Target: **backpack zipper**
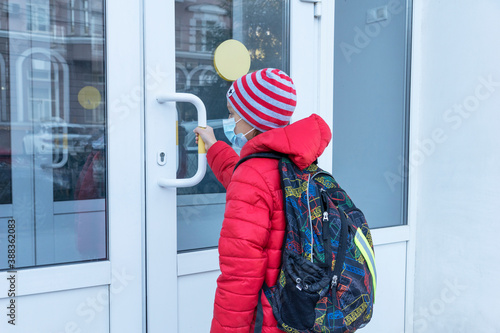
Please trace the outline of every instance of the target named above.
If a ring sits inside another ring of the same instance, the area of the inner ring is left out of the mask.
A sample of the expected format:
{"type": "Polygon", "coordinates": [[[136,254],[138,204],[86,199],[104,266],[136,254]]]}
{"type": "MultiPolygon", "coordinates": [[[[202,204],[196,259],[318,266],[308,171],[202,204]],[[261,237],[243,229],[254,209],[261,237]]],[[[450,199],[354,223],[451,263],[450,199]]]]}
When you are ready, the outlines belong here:
{"type": "Polygon", "coordinates": [[[339,206],[338,208],[340,215],[341,223],[341,227],[339,245],[337,252],[333,274],[331,286],[332,286],[332,290],[337,286],[343,267],[345,259],[346,253],[347,240],[348,224],[347,220],[348,216],[339,206]]]}
{"type": "Polygon", "coordinates": [[[332,250],[330,230],[330,224],[328,210],[328,198],[325,190],[321,188],[320,191],[320,196],[322,205],[323,213],[322,230],[323,228],[323,243],[325,254],[325,259],[324,266],[328,269],[329,273],[332,269],[332,263],[333,259],[332,250]]]}
{"type": "MultiPolygon", "coordinates": [[[[347,247],[347,236],[349,223],[348,222],[349,217],[346,212],[337,206],[339,212],[341,223],[339,246],[338,246],[336,259],[331,282],[331,286],[332,290],[337,286],[339,279],[340,275],[342,271],[345,259],[347,247]]],[[[320,189],[321,195],[322,207],[324,212],[323,215],[323,220],[324,222],[326,217],[327,224],[323,223],[323,239],[326,245],[330,245],[330,246],[325,246],[325,253],[331,254],[331,242],[330,237],[328,217],[328,202],[327,191],[323,189],[320,189]]],[[[328,267],[331,267],[331,263],[332,259],[330,254],[329,263],[328,267]]]]}
{"type": "Polygon", "coordinates": [[[310,180],[315,177],[313,176],[312,178],[310,174],[308,176],[307,187],[306,191],[307,203],[309,219],[310,228],[311,240],[311,260],[312,264],[314,262],[313,257],[314,234],[311,212],[310,205],[309,194],[309,190],[310,180]]]}

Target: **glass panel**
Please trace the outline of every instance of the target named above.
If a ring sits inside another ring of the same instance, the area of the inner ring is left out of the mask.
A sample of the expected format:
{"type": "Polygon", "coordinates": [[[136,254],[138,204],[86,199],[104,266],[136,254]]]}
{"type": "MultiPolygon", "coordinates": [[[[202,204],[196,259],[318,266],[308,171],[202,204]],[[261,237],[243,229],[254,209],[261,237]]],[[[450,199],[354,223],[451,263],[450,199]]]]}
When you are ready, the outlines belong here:
{"type": "MultiPolygon", "coordinates": [[[[218,76],[213,66],[213,52],[220,43],[228,39],[237,39],[247,47],[251,55],[251,71],[269,67],[279,68],[288,72],[288,1],[266,1],[220,0],[200,1],[176,1],[176,76],[177,92],[193,93],[202,99],[206,106],[208,125],[214,128],[217,139],[227,141],[222,128],[222,120],[228,117],[225,94],[231,83],[225,81],[218,76]]],[[[183,251],[217,246],[225,204],[225,190],[215,177],[211,170],[207,170],[207,174],[200,184],[194,187],[177,190],[178,196],[178,250],[183,251]]],[[[178,178],[186,178],[194,175],[197,167],[197,147],[195,143],[195,136],[192,131],[197,124],[196,111],[189,103],[177,103],[178,113],[178,178]]]]}
{"type": "Polygon", "coordinates": [[[22,2],[2,1],[0,13],[0,74],[1,78],[0,105],[0,245],[0,269],[9,269],[7,252],[8,220],[14,220],[16,240],[15,268],[102,259],[107,258],[105,199],[106,195],[105,52],[104,2],[100,0],[32,0],[22,2]]]}
{"type": "Polygon", "coordinates": [[[406,224],[407,177],[408,113],[409,62],[408,49],[410,34],[409,14],[405,8],[412,8],[408,1],[366,0],[354,2],[340,0],[335,3],[335,48],[333,142],[333,173],[340,184],[364,212],[371,227],[384,227],[406,224]]]}

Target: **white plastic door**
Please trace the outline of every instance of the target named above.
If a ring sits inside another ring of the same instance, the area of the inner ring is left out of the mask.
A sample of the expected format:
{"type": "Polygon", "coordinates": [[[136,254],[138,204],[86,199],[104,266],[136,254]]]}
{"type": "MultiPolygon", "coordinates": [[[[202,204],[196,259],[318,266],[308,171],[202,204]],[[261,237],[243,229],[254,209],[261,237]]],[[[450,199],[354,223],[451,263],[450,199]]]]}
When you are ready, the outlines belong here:
{"type": "Polygon", "coordinates": [[[143,205],[144,191],[142,141],[143,87],[141,57],[142,49],[134,46],[141,44],[142,37],[140,12],[141,2],[73,0],[65,2],[47,0],[7,1],[2,3],[0,42],[1,111],[0,116],[0,288],[0,305],[2,309],[1,332],[145,332],[144,313],[144,220],[143,205]]]}
{"type": "MultiPolygon", "coordinates": [[[[158,103],[158,97],[180,93],[189,93],[201,98],[207,110],[206,122],[215,129],[216,139],[225,140],[222,128],[222,119],[227,117],[225,94],[230,84],[219,78],[213,66],[213,51],[220,42],[230,38],[240,40],[249,49],[252,59],[251,71],[267,67],[276,67],[289,72],[295,82],[299,93],[297,110],[293,120],[304,118],[313,112],[322,113],[329,120],[331,99],[318,99],[320,94],[332,87],[319,82],[333,82],[331,75],[332,60],[320,55],[321,49],[333,46],[333,40],[328,40],[333,34],[333,4],[318,4],[296,0],[284,1],[192,1],[149,1],[144,3],[145,41],[145,69],[161,72],[162,82],[145,84],[145,136],[146,182],[147,318],[148,332],[209,332],[212,315],[214,294],[218,269],[217,241],[224,213],[225,193],[209,168],[198,185],[178,188],[165,185],[174,185],[173,179],[194,177],[201,164],[192,129],[202,121],[189,103],[173,102],[158,103]],[[320,20],[321,9],[329,11],[328,19],[320,20]],[[330,30],[323,28],[330,25],[330,30]]],[[[331,151],[325,155],[326,168],[331,162],[331,151]]]]}

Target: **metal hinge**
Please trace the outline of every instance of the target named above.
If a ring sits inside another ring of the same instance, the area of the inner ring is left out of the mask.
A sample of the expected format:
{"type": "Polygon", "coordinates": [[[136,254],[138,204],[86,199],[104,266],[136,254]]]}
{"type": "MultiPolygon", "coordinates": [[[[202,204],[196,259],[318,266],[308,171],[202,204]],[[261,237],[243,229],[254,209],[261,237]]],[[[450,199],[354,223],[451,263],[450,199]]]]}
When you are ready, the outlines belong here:
{"type": "Polygon", "coordinates": [[[314,5],[314,17],[317,18],[321,17],[321,0],[299,0],[302,2],[313,3],[314,5]]]}

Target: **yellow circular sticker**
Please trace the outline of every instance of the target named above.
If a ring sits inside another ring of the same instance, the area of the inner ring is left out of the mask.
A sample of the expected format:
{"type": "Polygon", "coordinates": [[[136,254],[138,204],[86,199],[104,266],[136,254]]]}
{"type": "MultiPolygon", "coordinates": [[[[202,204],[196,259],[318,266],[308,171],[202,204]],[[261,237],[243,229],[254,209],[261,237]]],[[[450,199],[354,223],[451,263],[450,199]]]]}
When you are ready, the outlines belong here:
{"type": "Polygon", "coordinates": [[[251,61],[248,49],[240,42],[233,39],[225,41],[218,46],[214,53],[214,66],[219,76],[228,81],[234,81],[248,73],[251,61]]]}
{"type": "Polygon", "coordinates": [[[99,91],[95,87],[91,86],[85,86],[79,91],[78,96],[78,100],[82,107],[86,109],[94,109],[98,107],[101,102],[101,95],[99,91]]]}

